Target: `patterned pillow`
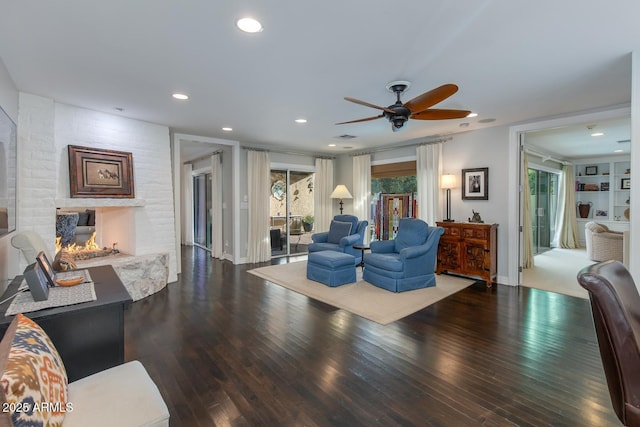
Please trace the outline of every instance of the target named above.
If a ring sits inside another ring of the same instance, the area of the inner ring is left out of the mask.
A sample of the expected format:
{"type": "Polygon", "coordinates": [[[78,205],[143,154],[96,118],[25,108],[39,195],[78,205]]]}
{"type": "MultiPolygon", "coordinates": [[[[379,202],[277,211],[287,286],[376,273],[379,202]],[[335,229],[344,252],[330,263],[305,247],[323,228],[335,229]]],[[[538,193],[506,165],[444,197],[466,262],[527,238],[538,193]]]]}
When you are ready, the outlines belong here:
{"type": "Polygon", "coordinates": [[[0,414],[0,425],[27,426],[61,426],[67,406],[67,388],[68,380],[62,360],[48,336],[36,323],[22,314],[18,314],[11,323],[0,343],[0,368],[1,372],[0,403],[2,407],[0,414]]]}

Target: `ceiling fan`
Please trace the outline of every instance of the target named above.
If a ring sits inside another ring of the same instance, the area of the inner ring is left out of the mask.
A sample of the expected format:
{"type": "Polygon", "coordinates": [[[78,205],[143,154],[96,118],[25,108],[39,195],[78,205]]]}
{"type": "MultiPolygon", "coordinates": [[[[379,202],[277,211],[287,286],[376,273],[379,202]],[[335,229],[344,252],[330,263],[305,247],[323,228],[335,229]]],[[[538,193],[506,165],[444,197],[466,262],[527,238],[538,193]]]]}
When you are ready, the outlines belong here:
{"type": "Polygon", "coordinates": [[[396,94],[397,100],[395,103],[387,107],[382,107],[353,98],[345,96],[345,100],[373,108],[384,111],[383,113],[377,116],[361,119],[337,123],[338,125],[352,123],[374,120],[380,118],[385,117],[391,122],[393,132],[397,131],[401,129],[409,118],[420,120],[434,120],[457,119],[465,117],[472,112],[465,110],[443,109],[434,109],[429,108],[451,96],[458,91],[458,86],[454,84],[446,84],[431,90],[420,95],[403,104],[400,99],[400,95],[408,89],[410,83],[405,81],[395,81],[390,83],[386,86],[389,91],[396,94]]]}

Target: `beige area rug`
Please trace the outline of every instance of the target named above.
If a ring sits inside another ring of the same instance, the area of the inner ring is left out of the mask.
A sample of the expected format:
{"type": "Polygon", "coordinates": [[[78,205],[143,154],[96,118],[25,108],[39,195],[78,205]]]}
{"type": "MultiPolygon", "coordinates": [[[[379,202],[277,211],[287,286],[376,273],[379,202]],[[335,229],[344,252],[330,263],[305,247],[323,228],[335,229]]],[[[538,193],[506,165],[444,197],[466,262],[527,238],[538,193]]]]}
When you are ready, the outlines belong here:
{"type": "Polygon", "coordinates": [[[306,278],[306,261],[256,268],[249,271],[250,273],[301,294],[345,310],[383,325],[393,322],[409,315],[465,288],[472,284],[474,280],[444,275],[437,276],[436,286],[422,289],[398,293],[391,292],[374,286],[361,280],[361,268],[357,269],[357,282],[333,288],[306,278]]]}
{"type": "Polygon", "coordinates": [[[556,248],[535,256],[534,261],[535,266],[531,269],[524,269],[523,274],[523,286],[554,292],[577,297],[588,299],[588,292],[580,286],[577,280],[577,274],[582,268],[595,263],[587,258],[586,249],[569,249],[556,248]]]}

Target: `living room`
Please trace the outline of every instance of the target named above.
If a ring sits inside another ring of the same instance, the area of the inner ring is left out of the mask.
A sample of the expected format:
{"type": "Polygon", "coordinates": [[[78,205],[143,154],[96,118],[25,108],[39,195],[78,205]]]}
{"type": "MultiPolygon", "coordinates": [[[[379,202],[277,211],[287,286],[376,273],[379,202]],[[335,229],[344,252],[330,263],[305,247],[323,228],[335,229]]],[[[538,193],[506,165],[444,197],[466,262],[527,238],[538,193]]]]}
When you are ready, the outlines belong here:
{"type": "MultiPolygon", "coordinates": [[[[66,162],[66,147],[71,144],[133,152],[138,206],[130,207],[135,229],[131,252],[143,254],[160,250],[170,254],[170,289],[152,301],[174,308],[172,316],[189,318],[188,324],[195,329],[199,327],[194,314],[179,314],[188,308],[177,303],[191,297],[195,303],[194,312],[203,315],[198,309],[204,304],[210,312],[232,310],[203,302],[203,295],[195,287],[181,294],[174,289],[179,286],[186,288],[198,281],[199,268],[182,264],[183,254],[214,266],[213,280],[228,282],[243,289],[245,280],[259,288],[266,301],[276,300],[297,313],[295,320],[307,319],[298,306],[309,306],[310,313],[341,331],[354,327],[373,337],[392,333],[415,346],[417,354],[422,350],[410,336],[414,330],[422,340],[428,340],[432,331],[425,326],[432,322],[432,310],[422,313],[402,324],[385,328],[366,325],[319,303],[309,302],[295,296],[287,296],[253,279],[245,279],[248,223],[247,212],[247,151],[252,148],[272,149],[271,162],[309,167],[323,154],[334,158],[334,182],[353,186],[352,153],[346,150],[324,152],[320,144],[294,147],[264,145],[251,139],[181,129],[164,122],[134,119],[115,111],[99,111],[62,102],[52,97],[20,90],[15,78],[0,61],[0,105],[19,127],[19,181],[17,230],[31,229],[43,233],[52,248],[56,208],[68,203],[69,171],[66,162]],[[233,191],[225,191],[224,260],[211,260],[193,253],[194,249],[182,246],[179,173],[175,168],[181,165],[179,146],[193,141],[209,145],[212,151],[224,147],[225,188],[233,191]],[[228,278],[229,267],[244,279],[228,278]]],[[[458,175],[465,168],[486,167],[489,171],[489,200],[462,201],[460,187],[452,190],[451,216],[458,222],[466,221],[477,210],[485,222],[499,224],[498,241],[498,283],[517,288],[519,251],[518,226],[518,134],[529,130],[577,123],[609,115],[630,114],[635,135],[640,127],[640,93],[635,84],[626,103],[599,108],[579,109],[550,117],[540,114],[527,120],[488,125],[447,135],[442,146],[442,171],[458,175]]],[[[161,325],[163,321],[147,300],[133,304],[127,358],[146,357],[159,349],[177,353],[183,350],[177,329],[168,329],[167,333],[174,341],[164,347],[160,338],[162,331],[154,329],[147,336],[138,324],[151,317],[161,325]],[[146,347],[135,345],[136,333],[145,336],[146,347]]],[[[383,163],[415,158],[415,145],[443,138],[432,136],[411,137],[370,150],[372,163],[383,163]]],[[[10,245],[10,235],[0,237],[0,276],[5,284],[24,270],[25,262],[18,251],[10,245]]],[[[275,338],[268,333],[250,331],[245,321],[239,318],[224,317],[231,329],[235,326],[265,345],[250,349],[262,355],[269,354],[267,340],[275,339],[273,351],[289,346],[285,332],[275,338]]],[[[333,359],[327,365],[322,387],[331,388],[348,375],[342,368],[335,368],[341,361],[333,359]]],[[[473,322],[454,318],[456,310],[476,303],[470,298],[454,300],[442,306],[450,314],[447,319],[468,328],[473,322]]],[[[216,338],[197,333],[203,345],[217,346],[216,340],[241,340],[242,334],[225,336],[225,328],[215,326],[216,338]]],[[[276,317],[255,316],[252,310],[251,319],[287,329],[288,314],[278,311],[276,317]]],[[[519,309],[518,293],[507,290],[499,310],[519,309]]],[[[169,366],[178,373],[187,369],[171,356],[170,362],[153,361],[151,365],[156,372],[169,366]]],[[[640,253],[640,229],[631,227],[631,253],[640,253]]],[[[640,65],[637,54],[628,54],[635,83],[640,77],[640,65]]],[[[484,296],[476,285],[473,295],[486,304],[499,304],[491,299],[491,291],[484,296]]],[[[239,304],[239,300],[231,300],[223,287],[215,287],[216,294],[226,302],[239,304]]],[[[172,416],[186,410],[172,393],[172,416]]],[[[631,197],[631,211],[640,211],[640,197],[631,197]]],[[[369,341],[358,338],[358,346],[377,347],[374,338],[369,341]]],[[[446,376],[449,362],[442,357],[439,374],[446,376]]],[[[162,390],[175,386],[168,377],[162,377],[162,390]]],[[[640,188],[640,178],[631,174],[631,188],[640,188]]],[[[508,396],[501,395],[490,403],[499,412],[500,401],[508,396]]],[[[631,164],[638,164],[640,153],[631,152],[631,164]]],[[[314,358],[309,353],[287,355],[287,357],[314,358]]],[[[303,327],[299,324],[294,328],[298,338],[304,334],[303,327]]],[[[463,313],[470,320],[477,314],[466,308],[463,313]]],[[[345,213],[353,210],[352,202],[345,200],[345,213]]],[[[451,414],[454,403],[448,400],[446,413],[451,414]]],[[[442,194],[438,211],[444,213],[444,198],[442,194]]],[[[339,351],[338,341],[328,340],[329,344],[339,351]]],[[[482,356],[488,356],[489,343],[483,348],[482,356]]],[[[288,366],[293,362],[279,359],[277,363],[288,366]]],[[[309,348],[326,355],[321,346],[309,348]]],[[[398,355],[404,351],[400,345],[393,349],[398,355]]],[[[222,402],[237,401],[236,396],[228,397],[222,402]]],[[[256,359],[249,353],[246,360],[256,363],[256,359]]],[[[516,314],[506,322],[519,322],[516,314]]],[[[348,111],[354,116],[367,110],[348,111]]],[[[630,269],[637,277],[637,267],[632,264],[630,269]]],[[[259,311],[259,303],[253,301],[252,308],[259,311]]],[[[217,356],[226,357],[224,350],[218,350],[217,356]]],[[[503,352],[512,351],[512,347],[500,347],[503,352]]],[[[383,362],[378,365],[382,371],[388,368],[383,362]]],[[[380,395],[384,394],[384,387],[378,383],[380,395]]],[[[384,99],[389,93],[381,93],[378,99],[384,99]]],[[[306,401],[306,415],[312,413],[306,401]]],[[[302,425],[310,420],[302,418],[298,420],[302,425]]],[[[334,200],[333,214],[339,213],[334,200]]],[[[480,413],[482,404],[473,403],[480,413]]],[[[557,300],[545,297],[550,305],[557,300]]],[[[451,370],[452,376],[465,374],[451,370]]],[[[265,421],[257,415],[252,421],[265,421]]],[[[295,382],[290,375],[284,382],[295,382]]],[[[181,378],[180,387],[188,388],[181,378]]],[[[270,404],[277,405],[277,399],[271,399],[270,404]]],[[[439,339],[446,340],[446,335],[437,335],[439,339]]],[[[492,313],[497,318],[502,315],[497,311],[492,313]]],[[[380,352],[378,362],[386,356],[380,352]]],[[[461,337],[458,346],[465,347],[461,337]]],[[[317,424],[328,424],[327,418],[317,424]]],[[[181,106],[174,113],[179,117],[181,106]]],[[[261,408],[270,413],[275,409],[261,408]]],[[[520,383],[517,378],[509,384],[520,383]]],[[[416,88],[416,93],[427,88],[416,88]]],[[[578,313],[585,307],[577,306],[578,313]]],[[[267,371],[271,368],[259,365],[267,371]]],[[[351,358],[357,353],[349,352],[351,358]]],[[[464,359],[460,350],[459,359],[464,359]]]]}

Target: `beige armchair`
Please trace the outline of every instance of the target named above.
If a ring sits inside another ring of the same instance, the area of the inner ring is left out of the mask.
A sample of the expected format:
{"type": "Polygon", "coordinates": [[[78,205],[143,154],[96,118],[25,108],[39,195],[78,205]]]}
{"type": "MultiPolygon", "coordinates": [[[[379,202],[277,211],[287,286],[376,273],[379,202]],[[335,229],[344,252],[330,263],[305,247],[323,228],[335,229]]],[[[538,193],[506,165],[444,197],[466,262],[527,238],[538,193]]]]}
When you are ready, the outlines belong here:
{"type": "Polygon", "coordinates": [[[624,256],[624,236],[622,232],[611,231],[605,225],[594,222],[589,222],[585,224],[585,233],[586,249],[588,258],[594,261],[600,261],[615,260],[623,262],[624,256]]]}

